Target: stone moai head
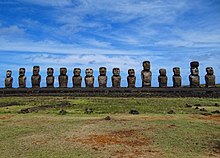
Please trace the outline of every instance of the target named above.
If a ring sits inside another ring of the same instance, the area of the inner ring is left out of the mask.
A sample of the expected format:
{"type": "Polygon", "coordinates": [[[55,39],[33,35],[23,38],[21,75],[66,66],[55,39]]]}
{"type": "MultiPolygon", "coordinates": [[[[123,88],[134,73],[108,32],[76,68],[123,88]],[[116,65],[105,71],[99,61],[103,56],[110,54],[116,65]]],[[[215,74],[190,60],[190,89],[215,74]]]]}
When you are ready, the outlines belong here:
{"type": "Polygon", "coordinates": [[[79,68],[74,68],[73,72],[74,76],[80,76],[81,72],[81,69],[79,68]]]}
{"type": "Polygon", "coordinates": [[[12,71],[11,70],[7,70],[6,73],[6,77],[9,78],[12,76],[12,71]]]}
{"type": "Polygon", "coordinates": [[[175,67],[173,68],[174,76],[180,76],[180,68],[179,67],[175,67]]]}
{"type": "Polygon", "coordinates": [[[66,76],[67,70],[68,69],[63,67],[61,68],[60,69],[60,75],[62,76],[66,76]]]}
{"type": "Polygon", "coordinates": [[[49,76],[53,76],[54,70],[53,68],[47,68],[47,75],[49,76]]]}
{"type": "Polygon", "coordinates": [[[190,63],[191,71],[191,75],[196,76],[200,75],[199,74],[199,70],[198,68],[199,66],[199,62],[198,61],[194,61],[190,63]]]}
{"type": "Polygon", "coordinates": [[[150,71],[150,61],[143,61],[143,69],[147,71],[150,71]]]}
{"type": "Polygon", "coordinates": [[[101,67],[99,68],[100,76],[106,76],[107,69],[105,68],[107,67],[101,67]]]}
{"type": "Polygon", "coordinates": [[[40,67],[38,66],[34,66],[33,69],[33,75],[35,76],[39,75],[40,67]]]}
{"type": "Polygon", "coordinates": [[[25,68],[20,68],[19,71],[19,76],[25,76],[25,68]]]}
{"type": "Polygon", "coordinates": [[[166,76],[166,69],[161,69],[159,70],[160,76],[166,76]]]}
{"type": "Polygon", "coordinates": [[[92,77],[93,75],[93,69],[91,68],[87,68],[86,71],[86,76],[88,77],[92,77]]]}
{"type": "Polygon", "coordinates": [[[214,75],[214,69],[211,67],[207,67],[206,69],[207,75],[214,75]]]}
{"type": "Polygon", "coordinates": [[[113,75],[115,76],[119,76],[120,74],[120,69],[118,68],[113,68],[113,75]]]}
{"type": "Polygon", "coordinates": [[[130,77],[135,76],[135,70],[134,69],[130,69],[129,68],[128,73],[130,77]]]}

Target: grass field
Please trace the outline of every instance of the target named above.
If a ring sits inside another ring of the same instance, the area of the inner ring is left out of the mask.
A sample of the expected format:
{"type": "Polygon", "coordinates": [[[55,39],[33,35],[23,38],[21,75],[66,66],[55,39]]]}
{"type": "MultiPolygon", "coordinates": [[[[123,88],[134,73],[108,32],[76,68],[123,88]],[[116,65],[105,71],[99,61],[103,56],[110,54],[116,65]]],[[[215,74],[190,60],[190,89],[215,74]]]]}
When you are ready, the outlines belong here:
{"type": "Polygon", "coordinates": [[[187,157],[220,157],[220,114],[214,113],[216,110],[220,110],[220,99],[194,98],[82,98],[60,97],[13,97],[9,98],[0,98],[0,148],[1,150],[0,157],[4,158],[13,157],[19,157],[23,158],[30,157],[58,157],[68,157],[72,158],[79,157],[83,158],[112,157],[120,158],[147,157],[187,157]],[[141,114],[135,115],[129,114],[130,110],[136,110],[141,114]],[[105,119],[106,116],[110,116],[110,119],[105,119]],[[59,112],[64,111],[64,113],[59,112]]]}

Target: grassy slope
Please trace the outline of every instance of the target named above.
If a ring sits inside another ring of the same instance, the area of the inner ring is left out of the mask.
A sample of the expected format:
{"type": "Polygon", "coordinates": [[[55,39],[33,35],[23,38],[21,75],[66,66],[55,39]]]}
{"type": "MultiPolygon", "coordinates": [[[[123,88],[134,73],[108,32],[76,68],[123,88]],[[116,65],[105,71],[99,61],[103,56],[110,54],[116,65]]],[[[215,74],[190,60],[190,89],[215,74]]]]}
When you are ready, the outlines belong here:
{"type": "Polygon", "coordinates": [[[220,108],[215,106],[215,102],[220,106],[220,99],[184,98],[93,98],[77,98],[47,97],[36,98],[32,97],[20,98],[0,98],[0,115],[0,146],[1,152],[0,157],[134,157],[137,155],[144,157],[206,157],[210,156],[217,157],[219,151],[220,137],[220,119],[219,115],[212,115],[204,116],[200,113],[209,113],[214,110],[219,110],[220,108]],[[68,113],[65,115],[58,115],[60,107],[40,111],[36,113],[22,114],[17,113],[21,108],[46,105],[58,105],[66,101],[70,103],[69,107],[63,107],[68,113]],[[190,105],[199,104],[204,108],[209,112],[203,112],[196,110],[194,106],[187,108],[186,104],[190,105]],[[128,115],[129,109],[137,109],[142,115],[128,115]],[[84,113],[85,108],[91,108],[95,111],[89,115],[84,113]],[[109,121],[102,119],[109,114],[113,118],[109,121]],[[168,115],[167,111],[174,110],[176,114],[168,115]]]}

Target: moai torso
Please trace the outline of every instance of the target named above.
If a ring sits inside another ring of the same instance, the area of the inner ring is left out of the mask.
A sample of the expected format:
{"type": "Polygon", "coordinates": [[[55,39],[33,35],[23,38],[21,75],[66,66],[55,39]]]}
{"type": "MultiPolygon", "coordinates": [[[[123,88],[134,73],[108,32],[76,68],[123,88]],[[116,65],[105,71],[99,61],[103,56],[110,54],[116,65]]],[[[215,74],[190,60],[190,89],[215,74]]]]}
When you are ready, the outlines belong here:
{"type": "Polygon", "coordinates": [[[128,74],[127,80],[128,84],[128,88],[135,88],[136,79],[135,74],[135,73],[134,69],[129,69],[128,72],[129,76],[128,74]]]}
{"type": "Polygon", "coordinates": [[[100,89],[101,88],[106,88],[107,87],[107,83],[106,68],[104,67],[100,67],[99,69],[100,75],[98,77],[98,81],[100,89]]]}
{"type": "Polygon", "coordinates": [[[19,84],[19,88],[26,88],[26,79],[25,72],[25,68],[20,68],[19,71],[19,75],[18,80],[19,84]]]}
{"type": "Polygon", "coordinates": [[[167,81],[168,79],[166,75],[166,69],[160,69],[159,71],[160,75],[158,77],[159,87],[163,88],[167,87],[167,81]]]}
{"type": "Polygon", "coordinates": [[[60,68],[60,74],[58,78],[59,82],[59,87],[62,88],[66,88],[68,83],[68,76],[65,74],[67,73],[67,69],[65,68],[60,68]]]}
{"type": "Polygon", "coordinates": [[[53,88],[54,86],[54,75],[53,77],[54,69],[52,68],[48,68],[47,71],[47,75],[46,80],[47,88],[53,88]]]}
{"type": "Polygon", "coordinates": [[[74,72],[73,70],[74,76],[72,78],[73,87],[76,88],[80,88],[81,86],[82,81],[82,77],[80,76],[81,72],[81,69],[79,68],[74,68],[74,72]]]}
{"type": "Polygon", "coordinates": [[[94,86],[94,81],[93,70],[91,68],[87,68],[86,70],[85,83],[86,87],[89,88],[93,88],[94,86]]]}
{"type": "Polygon", "coordinates": [[[11,78],[12,72],[11,70],[7,70],[6,74],[5,83],[5,88],[12,88],[13,80],[12,76],[11,78]]]}
{"type": "Polygon", "coordinates": [[[199,62],[195,61],[190,63],[191,68],[189,69],[191,69],[191,73],[189,77],[190,85],[190,87],[200,87],[200,80],[199,71],[198,66],[199,68],[199,62]]]}
{"type": "Polygon", "coordinates": [[[143,64],[143,70],[141,72],[142,83],[142,87],[151,87],[152,73],[150,70],[150,61],[144,61],[143,64]]]}
{"type": "Polygon", "coordinates": [[[212,67],[207,67],[206,70],[207,74],[205,75],[206,87],[215,87],[216,86],[215,83],[215,78],[214,71],[212,67]]]}
{"type": "Polygon", "coordinates": [[[173,70],[174,74],[172,78],[173,80],[173,87],[181,87],[182,83],[182,79],[180,75],[180,68],[178,67],[174,67],[173,70]]]}
{"type": "Polygon", "coordinates": [[[40,67],[38,66],[34,66],[33,69],[33,74],[31,78],[32,86],[32,88],[40,88],[41,76],[40,74],[39,76],[40,67]]]}
{"type": "Polygon", "coordinates": [[[120,86],[121,81],[120,70],[119,68],[113,68],[112,84],[112,87],[115,88],[119,88],[120,86]]]}

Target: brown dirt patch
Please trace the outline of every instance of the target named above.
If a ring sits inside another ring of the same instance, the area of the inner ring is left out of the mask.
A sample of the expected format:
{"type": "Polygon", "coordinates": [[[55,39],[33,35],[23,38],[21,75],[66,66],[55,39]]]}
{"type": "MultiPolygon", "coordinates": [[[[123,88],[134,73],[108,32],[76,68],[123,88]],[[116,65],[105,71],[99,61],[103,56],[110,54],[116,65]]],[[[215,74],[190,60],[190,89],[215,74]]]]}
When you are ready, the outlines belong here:
{"type": "Polygon", "coordinates": [[[2,115],[4,116],[0,116],[0,120],[6,120],[11,118],[15,116],[13,115],[2,115]]]}
{"type": "Polygon", "coordinates": [[[139,155],[139,157],[145,156],[147,155],[150,157],[155,154],[158,155],[159,151],[151,149],[152,148],[148,145],[150,144],[150,139],[147,139],[143,134],[141,129],[137,129],[133,130],[123,130],[115,131],[105,134],[92,134],[81,138],[77,137],[73,138],[67,138],[65,139],[66,141],[79,143],[84,145],[88,145],[92,147],[92,149],[96,151],[99,150],[101,151],[106,150],[110,151],[112,153],[111,156],[116,157],[135,157],[139,155]]]}
{"type": "Polygon", "coordinates": [[[194,119],[205,120],[210,121],[208,120],[214,121],[220,124],[220,115],[209,115],[205,116],[199,115],[200,116],[196,115],[195,117],[195,115],[191,117],[194,119]]]}
{"type": "Polygon", "coordinates": [[[37,145],[47,144],[47,141],[33,141],[32,144],[37,145]]]}

